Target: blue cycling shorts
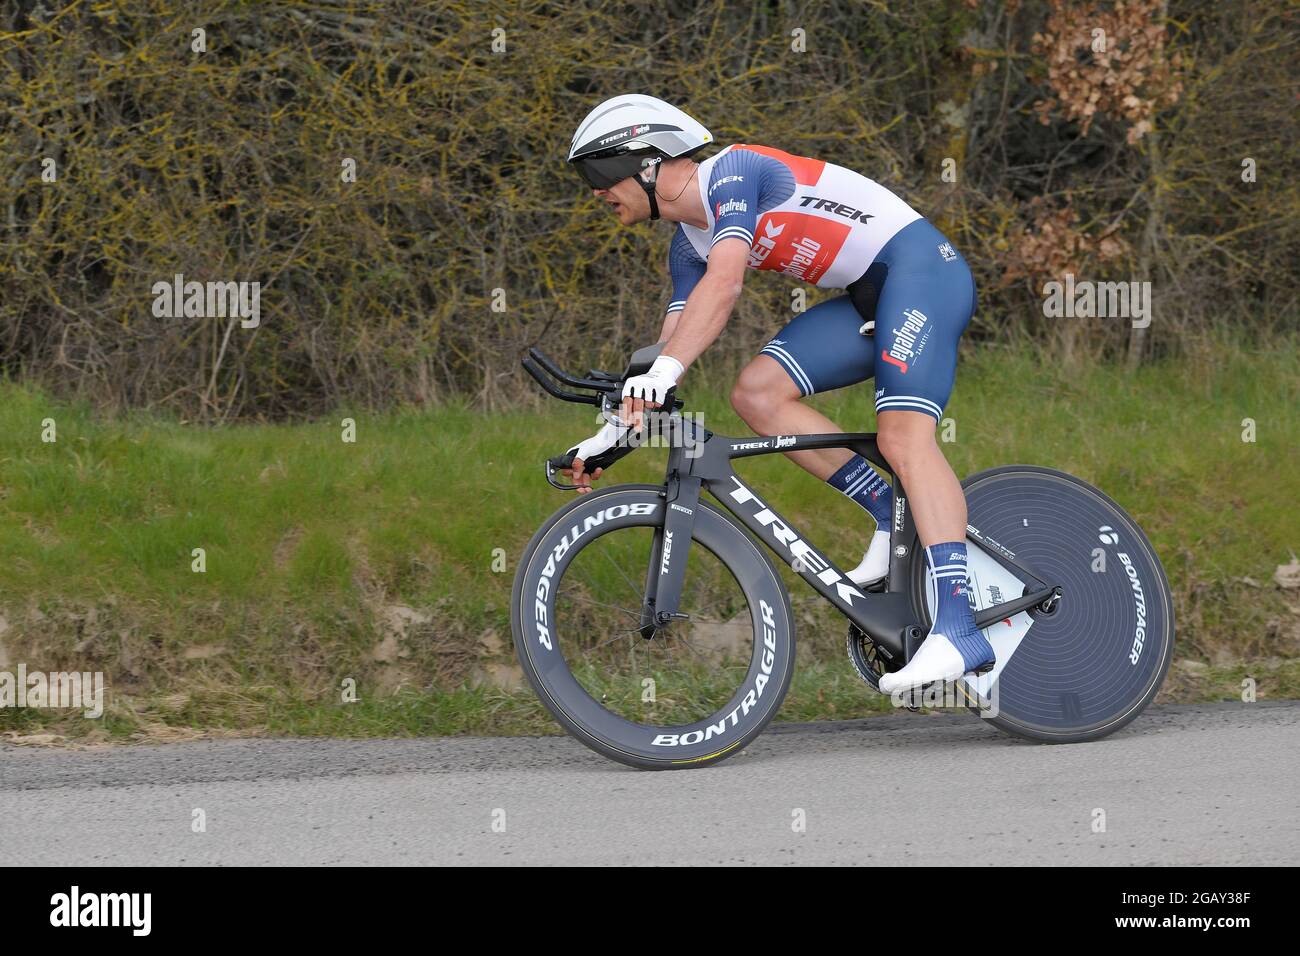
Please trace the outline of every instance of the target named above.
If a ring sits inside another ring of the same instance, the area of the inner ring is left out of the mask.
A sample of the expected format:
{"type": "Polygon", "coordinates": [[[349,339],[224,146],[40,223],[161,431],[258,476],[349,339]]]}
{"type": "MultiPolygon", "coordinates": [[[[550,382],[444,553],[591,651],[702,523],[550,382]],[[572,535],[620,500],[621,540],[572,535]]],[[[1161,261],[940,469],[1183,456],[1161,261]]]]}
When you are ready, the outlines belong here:
{"type": "Polygon", "coordinates": [[[875,411],[919,411],[940,420],[954,383],[959,340],[977,305],[974,279],[964,258],[932,223],[920,218],[897,232],[850,293],[821,303],[792,319],[761,351],[781,364],[804,396],[875,379],[875,411]],[[874,334],[862,335],[859,330],[874,308],[874,334]]]}

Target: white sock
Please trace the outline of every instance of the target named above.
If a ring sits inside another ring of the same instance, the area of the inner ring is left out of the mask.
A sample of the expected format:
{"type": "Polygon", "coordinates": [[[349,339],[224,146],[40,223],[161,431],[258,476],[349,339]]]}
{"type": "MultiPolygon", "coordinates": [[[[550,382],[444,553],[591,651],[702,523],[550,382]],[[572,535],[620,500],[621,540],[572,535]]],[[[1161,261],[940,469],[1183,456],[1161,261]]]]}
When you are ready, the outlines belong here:
{"type": "Polygon", "coordinates": [[[848,578],[855,584],[860,586],[882,578],[889,572],[890,532],[878,528],[875,532],[868,549],[859,565],[847,573],[848,578]]]}

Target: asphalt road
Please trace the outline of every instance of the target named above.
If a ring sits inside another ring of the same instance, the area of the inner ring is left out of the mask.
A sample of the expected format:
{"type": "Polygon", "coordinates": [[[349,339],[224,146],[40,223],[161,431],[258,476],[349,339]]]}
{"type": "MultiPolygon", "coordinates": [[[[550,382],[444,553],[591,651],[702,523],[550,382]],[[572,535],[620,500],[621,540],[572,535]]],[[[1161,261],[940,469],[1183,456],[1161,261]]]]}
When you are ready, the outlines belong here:
{"type": "Polygon", "coordinates": [[[377,741],[287,740],[217,741],[76,751],[0,745],[0,842],[9,864],[898,864],[1293,864],[1300,852],[1300,702],[1153,707],[1126,729],[1097,744],[1043,746],[1014,740],[968,715],[903,715],[838,723],[773,725],[748,751],[715,767],[672,773],[637,772],[608,762],[568,738],[463,738],[377,741]],[[205,829],[195,833],[196,810],[201,810],[205,829]]]}

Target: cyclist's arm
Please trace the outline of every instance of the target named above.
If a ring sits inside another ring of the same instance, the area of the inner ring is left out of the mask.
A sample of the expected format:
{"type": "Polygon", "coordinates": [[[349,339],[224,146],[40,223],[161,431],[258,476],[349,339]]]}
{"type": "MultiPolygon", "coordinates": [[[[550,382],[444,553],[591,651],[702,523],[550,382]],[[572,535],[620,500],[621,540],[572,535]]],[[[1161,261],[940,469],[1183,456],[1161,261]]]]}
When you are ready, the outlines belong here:
{"type": "Polygon", "coordinates": [[[670,312],[665,315],[660,335],[656,341],[660,343],[666,343],[671,337],[676,329],[681,312],[670,312]]]}
{"type": "Polygon", "coordinates": [[[668,265],[672,283],[672,298],[667,307],[658,342],[665,342],[673,335],[689,295],[706,273],[706,261],[696,252],[679,225],[671,243],[668,258],[668,265]]]}
{"type": "Polygon", "coordinates": [[[741,150],[720,156],[710,171],[706,194],[714,215],[706,269],[682,304],[683,312],[662,352],[687,367],[714,341],[724,328],[741,290],[760,207],[760,196],[766,195],[768,177],[764,157],[741,150]]]}
{"type": "Polygon", "coordinates": [[[724,328],[742,288],[750,247],[749,243],[740,238],[723,238],[715,243],[711,249],[705,273],[689,294],[682,312],[667,318],[674,320],[674,327],[662,352],[688,367],[718,336],[724,328]]]}

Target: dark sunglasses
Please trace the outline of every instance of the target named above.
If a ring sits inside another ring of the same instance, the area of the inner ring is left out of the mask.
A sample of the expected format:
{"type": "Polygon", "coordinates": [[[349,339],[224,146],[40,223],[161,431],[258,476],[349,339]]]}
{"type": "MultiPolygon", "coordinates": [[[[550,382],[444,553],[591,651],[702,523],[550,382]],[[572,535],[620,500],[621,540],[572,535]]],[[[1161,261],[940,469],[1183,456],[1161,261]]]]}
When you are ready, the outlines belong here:
{"type": "Polygon", "coordinates": [[[591,156],[576,160],[573,164],[584,181],[594,189],[608,189],[622,180],[639,174],[650,157],[643,155],[625,153],[616,155],[591,156]]]}

